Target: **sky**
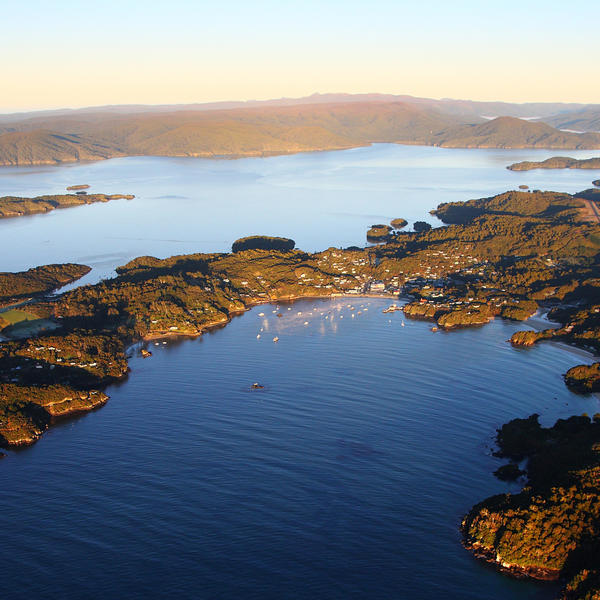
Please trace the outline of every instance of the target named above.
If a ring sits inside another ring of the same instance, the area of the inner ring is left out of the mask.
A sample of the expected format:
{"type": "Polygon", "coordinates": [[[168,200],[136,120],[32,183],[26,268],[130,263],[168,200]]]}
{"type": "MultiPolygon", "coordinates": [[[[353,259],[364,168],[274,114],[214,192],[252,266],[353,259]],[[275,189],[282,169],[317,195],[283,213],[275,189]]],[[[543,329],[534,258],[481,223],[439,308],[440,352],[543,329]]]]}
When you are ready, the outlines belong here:
{"type": "Polygon", "coordinates": [[[113,104],[164,104],[297,97],[326,92],[408,94],[421,97],[485,100],[600,103],[599,46],[597,39],[600,5],[597,0],[495,1],[382,0],[354,1],[186,0],[105,0],[96,3],[64,0],[0,0],[0,55],[0,112],[113,104]]]}

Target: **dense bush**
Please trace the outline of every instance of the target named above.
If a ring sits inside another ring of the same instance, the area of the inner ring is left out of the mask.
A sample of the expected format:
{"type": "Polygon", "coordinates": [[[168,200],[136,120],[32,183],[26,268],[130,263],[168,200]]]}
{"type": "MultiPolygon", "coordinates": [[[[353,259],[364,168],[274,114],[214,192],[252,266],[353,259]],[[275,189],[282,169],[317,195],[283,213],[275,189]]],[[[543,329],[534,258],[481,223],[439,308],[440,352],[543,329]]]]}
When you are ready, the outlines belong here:
{"type": "Polygon", "coordinates": [[[245,250],[254,250],[258,249],[265,250],[269,250],[286,251],[293,250],[295,246],[294,240],[287,238],[264,236],[257,235],[241,238],[235,241],[232,246],[232,251],[237,252],[245,250]]]}

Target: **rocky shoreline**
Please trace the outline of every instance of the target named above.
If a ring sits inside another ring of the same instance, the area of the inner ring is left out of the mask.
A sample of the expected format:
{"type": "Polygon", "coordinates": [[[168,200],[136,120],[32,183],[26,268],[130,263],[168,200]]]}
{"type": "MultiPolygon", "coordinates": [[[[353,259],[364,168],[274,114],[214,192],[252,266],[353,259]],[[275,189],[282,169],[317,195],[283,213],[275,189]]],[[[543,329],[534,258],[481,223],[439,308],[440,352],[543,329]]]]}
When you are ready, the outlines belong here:
{"type": "Polygon", "coordinates": [[[562,581],[564,588],[564,598],[590,600],[598,597],[600,582],[598,558],[600,525],[600,501],[597,484],[600,471],[600,413],[591,418],[586,415],[560,419],[551,427],[541,427],[536,414],[524,419],[515,419],[499,428],[496,436],[497,450],[495,456],[511,461],[510,466],[526,461],[524,486],[518,494],[497,494],[474,506],[461,522],[463,544],[476,558],[492,565],[502,572],[515,576],[545,581],[562,581]]]}
{"type": "Polygon", "coordinates": [[[474,541],[470,541],[465,533],[467,521],[466,517],[461,524],[461,530],[463,534],[463,547],[470,552],[471,552],[474,558],[491,565],[504,574],[517,578],[524,579],[532,579],[551,582],[560,580],[561,575],[560,570],[534,566],[524,566],[517,564],[512,564],[503,560],[502,557],[492,550],[484,547],[480,542],[474,541]]]}

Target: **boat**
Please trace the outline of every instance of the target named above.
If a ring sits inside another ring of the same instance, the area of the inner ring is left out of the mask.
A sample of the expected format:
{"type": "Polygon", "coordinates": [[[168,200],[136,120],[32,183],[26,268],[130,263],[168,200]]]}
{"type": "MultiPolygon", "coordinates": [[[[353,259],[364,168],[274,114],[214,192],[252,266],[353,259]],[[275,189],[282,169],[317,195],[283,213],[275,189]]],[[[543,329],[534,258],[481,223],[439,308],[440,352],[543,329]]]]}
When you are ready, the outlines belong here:
{"type": "Polygon", "coordinates": [[[276,335],[273,339],[273,343],[274,341],[275,343],[279,341],[279,339],[276,335]]]}

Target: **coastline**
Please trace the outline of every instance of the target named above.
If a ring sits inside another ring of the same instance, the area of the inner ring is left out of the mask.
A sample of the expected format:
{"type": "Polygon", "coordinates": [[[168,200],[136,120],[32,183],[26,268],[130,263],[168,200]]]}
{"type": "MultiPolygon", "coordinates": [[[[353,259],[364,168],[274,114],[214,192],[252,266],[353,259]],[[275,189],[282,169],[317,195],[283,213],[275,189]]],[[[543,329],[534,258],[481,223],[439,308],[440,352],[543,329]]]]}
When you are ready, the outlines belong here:
{"type": "MultiPolygon", "coordinates": [[[[179,338],[195,339],[207,332],[224,327],[236,316],[241,316],[248,312],[255,307],[280,303],[293,303],[299,300],[331,300],[338,299],[355,300],[367,298],[387,300],[393,302],[397,302],[402,305],[410,301],[406,296],[398,293],[390,294],[383,293],[373,294],[347,294],[336,292],[324,295],[289,295],[276,298],[256,299],[249,302],[244,310],[232,311],[227,318],[207,322],[198,332],[170,331],[158,332],[131,341],[124,349],[125,354],[129,354],[133,350],[139,350],[145,343],[160,340],[179,338]]],[[[103,400],[89,407],[78,407],[71,410],[51,415],[49,425],[64,418],[72,417],[100,409],[111,397],[101,393],[103,400]]],[[[560,348],[588,360],[596,357],[590,352],[564,342],[552,340],[543,340],[551,342],[560,348]]],[[[546,319],[545,312],[530,317],[525,323],[537,330],[541,330],[558,325],[546,319]]],[[[129,368],[121,377],[106,381],[97,388],[102,391],[108,386],[125,380],[130,373],[129,368]]],[[[39,439],[39,435],[33,441],[9,446],[9,449],[30,445],[39,439]]],[[[519,570],[510,568],[506,565],[499,565],[501,569],[519,575],[519,570]]],[[[487,562],[496,562],[492,557],[486,557],[487,562]]],[[[521,576],[531,576],[521,571],[521,576]]],[[[449,332],[458,328],[448,328],[449,332]]],[[[600,400],[600,394],[594,394],[600,400]]],[[[488,323],[495,319],[491,318],[488,323]]]]}
{"type": "MultiPolygon", "coordinates": [[[[0,163],[0,168],[23,168],[44,166],[49,167],[57,167],[78,164],[91,164],[114,159],[131,158],[183,158],[213,160],[238,160],[250,158],[263,158],[332,152],[338,152],[360,148],[366,148],[378,144],[386,144],[404,146],[411,146],[452,150],[512,150],[557,151],[562,150],[571,152],[600,150],[600,146],[581,147],[581,145],[571,147],[557,146],[542,146],[522,144],[510,145],[476,144],[454,145],[450,142],[432,142],[418,141],[410,140],[387,141],[373,140],[344,146],[268,151],[258,150],[241,153],[220,154],[212,152],[160,154],[123,153],[110,156],[85,159],[67,158],[63,160],[48,160],[23,163],[14,163],[4,162],[0,163]]],[[[518,173],[526,170],[506,168],[518,173]]],[[[598,170],[589,168],[580,170],[598,170]]]]}
{"type": "MultiPolygon", "coordinates": [[[[587,360],[594,361],[598,359],[598,355],[586,349],[580,347],[574,344],[570,344],[564,341],[549,339],[547,340],[539,340],[537,343],[543,342],[552,344],[562,349],[587,360]]],[[[536,331],[542,331],[548,329],[560,329],[560,324],[548,320],[545,316],[547,311],[538,315],[534,315],[524,322],[532,327],[532,329],[536,331]]],[[[596,397],[600,398],[600,393],[598,393],[596,397]]]]}
{"type": "MultiPolygon", "coordinates": [[[[248,302],[244,310],[231,311],[227,317],[208,322],[202,326],[200,330],[195,332],[175,331],[158,332],[133,339],[123,347],[123,353],[127,366],[118,377],[110,377],[96,383],[93,390],[85,392],[74,390],[70,395],[66,395],[59,400],[50,402],[41,406],[47,416],[33,429],[12,440],[5,438],[2,447],[10,450],[30,446],[37,442],[46,430],[53,424],[60,420],[97,410],[107,403],[111,397],[104,392],[109,385],[124,381],[132,371],[128,365],[131,352],[145,347],[148,342],[176,338],[184,338],[194,339],[211,330],[224,327],[236,316],[241,316],[254,307],[269,304],[274,305],[278,303],[292,303],[298,300],[329,300],[337,298],[353,299],[366,298],[375,298],[391,300],[398,299],[398,294],[351,294],[333,293],[325,295],[293,295],[276,298],[262,299],[248,302]]],[[[10,337],[7,341],[12,341],[10,337]]]]}
{"type": "Polygon", "coordinates": [[[196,338],[208,331],[225,326],[230,323],[233,317],[243,315],[255,307],[269,304],[286,303],[292,303],[298,300],[312,300],[340,298],[360,298],[399,299],[399,295],[389,294],[346,294],[335,293],[326,295],[309,295],[289,296],[249,302],[245,310],[232,311],[227,318],[220,320],[207,323],[197,332],[169,331],[162,333],[155,333],[143,336],[142,338],[130,344],[129,349],[140,343],[158,340],[168,338],[196,338]]]}
{"type": "MultiPolygon", "coordinates": [[[[560,570],[537,567],[522,567],[518,565],[504,562],[492,551],[485,548],[478,542],[470,542],[466,540],[464,530],[462,544],[465,549],[470,552],[477,561],[481,561],[490,565],[503,574],[508,575],[517,579],[531,579],[542,582],[555,582],[560,580],[560,570]]],[[[465,527],[466,518],[461,524],[461,529],[465,527]]]]}

